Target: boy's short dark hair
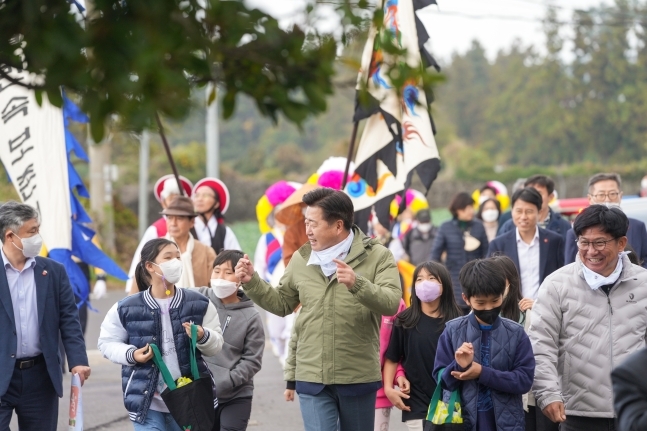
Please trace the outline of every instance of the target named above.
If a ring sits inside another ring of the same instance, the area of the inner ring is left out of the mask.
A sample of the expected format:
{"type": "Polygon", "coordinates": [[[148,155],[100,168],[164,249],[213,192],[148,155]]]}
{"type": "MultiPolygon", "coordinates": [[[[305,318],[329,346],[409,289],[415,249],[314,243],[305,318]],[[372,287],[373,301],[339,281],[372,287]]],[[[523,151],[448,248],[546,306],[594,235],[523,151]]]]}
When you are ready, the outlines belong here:
{"type": "Polygon", "coordinates": [[[500,266],[494,259],[489,258],[487,259],[479,259],[471,261],[464,265],[459,274],[459,281],[462,287],[463,292],[468,299],[475,296],[499,296],[504,294],[506,283],[506,278],[500,266]]]}
{"type": "Polygon", "coordinates": [[[555,184],[553,180],[549,177],[545,175],[535,175],[525,180],[524,187],[540,186],[546,188],[549,196],[554,192],[555,188],[555,184]]]}
{"type": "Polygon", "coordinates": [[[626,236],[629,225],[629,221],[627,217],[621,209],[616,207],[608,207],[605,205],[599,205],[595,204],[585,208],[577,217],[574,222],[573,227],[575,235],[579,238],[585,230],[597,226],[604,232],[609,234],[615,239],[626,236]]]}
{"type": "Polygon", "coordinates": [[[234,270],[239,260],[244,257],[244,252],[237,250],[223,250],[219,252],[213,264],[213,267],[219,266],[227,262],[230,262],[232,270],[233,268],[234,270]]]}
{"type": "Polygon", "coordinates": [[[334,223],[338,220],[342,220],[345,229],[351,231],[354,221],[354,209],[353,204],[350,198],[346,193],[329,188],[324,187],[313,190],[305,194],[302,199],[305,204],[311,207],[316,206],[321,208],[323,213],[323,217],[329,225],[334,223]]]}
{"type": "Polygon", "coordinates": [[[531,187],[527,187],[520,190],[515,191],[512,197],[511,202],[511,207],[515,207],[514,206],[517,200],[519,200],[535,205],[541,212],[543,201],[542,197],[537,190],[531,187]]]}

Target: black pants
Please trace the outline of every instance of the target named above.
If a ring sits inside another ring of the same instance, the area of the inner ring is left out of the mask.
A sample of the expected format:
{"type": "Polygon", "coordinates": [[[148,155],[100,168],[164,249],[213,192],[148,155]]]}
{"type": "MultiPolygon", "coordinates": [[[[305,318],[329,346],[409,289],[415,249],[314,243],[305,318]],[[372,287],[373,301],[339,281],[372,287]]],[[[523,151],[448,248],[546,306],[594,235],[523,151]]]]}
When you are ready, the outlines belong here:
{"type": "Polygon", "coordinates": [[[540,409],[534,406],[528,406],[529,411],[525,413],[525,431],[559,431],[559,424],[553,422],[547,417],[543,413],[540,409]]]}
{"type": "Polygon", "coordinates": [[[57,427],[59,399],[49,375],[44,361],[30,368],[21,370],[15,367],[8,388],[0,401],[0,431],[8,431],[14,409],[18,418],[18,424],[20,431],[56,431],[57,427]]]}
{"type": "Polygon", "coordinates": [[[212,431],[243,431],[247,429],[248,424],[251,413],[252,397],[245,397],[243,398],[235,398],[229,401],[223,403],[219,403],[215,413],[216,417],[212,431]]]}
{"type": "Polygon", "coordinates": [[[567,415],[566,421],[560,425],[560,431],[616,431],[615,419],[611,418],[597,418],[574,416],[567,415]]]}

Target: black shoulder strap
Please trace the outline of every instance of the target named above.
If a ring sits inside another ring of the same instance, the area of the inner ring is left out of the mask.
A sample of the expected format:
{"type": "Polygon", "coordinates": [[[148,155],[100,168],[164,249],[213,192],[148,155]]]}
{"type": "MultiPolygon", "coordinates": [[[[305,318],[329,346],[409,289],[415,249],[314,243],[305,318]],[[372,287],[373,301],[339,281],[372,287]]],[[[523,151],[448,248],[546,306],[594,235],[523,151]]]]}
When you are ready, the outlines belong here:
{"type": "Polygon", "coordinates": [[[214,235],[211,239],[211,243],[212,247],[217,254],[224,249],[224,244],[226,233],[226,227],[224,222],[219,222],[214,235]]]}

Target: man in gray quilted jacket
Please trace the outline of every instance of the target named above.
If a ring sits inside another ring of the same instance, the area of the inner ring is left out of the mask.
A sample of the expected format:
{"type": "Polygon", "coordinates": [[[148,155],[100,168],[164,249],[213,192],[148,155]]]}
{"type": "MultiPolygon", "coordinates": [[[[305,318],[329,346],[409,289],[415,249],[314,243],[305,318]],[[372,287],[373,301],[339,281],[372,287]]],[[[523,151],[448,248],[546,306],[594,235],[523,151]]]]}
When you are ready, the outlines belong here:
{"type": "Polygon", "coordinates": [[[542,283],[533,311],[533,318],[529,333],[536,361],[536,369],[533,390],[538,406],[550,420],[562,423],[560,431],[584,430],[588,431],[615,430],[611,371],[631,354],[644,347],[647,328],[647,270],[632,264],[623,253],[629,221],[620,208],[593,204],[578,216],[573,227],[577,240],[578,253],[575,262],[554,272],[542,283]]]}

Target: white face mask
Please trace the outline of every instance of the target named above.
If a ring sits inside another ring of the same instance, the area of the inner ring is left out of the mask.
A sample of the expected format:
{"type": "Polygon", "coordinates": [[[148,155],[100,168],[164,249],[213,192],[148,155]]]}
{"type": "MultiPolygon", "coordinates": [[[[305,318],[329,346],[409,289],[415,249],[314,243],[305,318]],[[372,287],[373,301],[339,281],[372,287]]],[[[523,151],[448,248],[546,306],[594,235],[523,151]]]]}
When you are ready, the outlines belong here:
{"type": "Polygon", "coordinates": [[[499,216],[499,211],[495,209],[488,209],[490,210],[486,210],[482,211],[481,216],[483,221],[486,222],[493,222],[497,220],[499,216]]]}
{"type": "Polygon", "coordinates": [[[18,235],[14,233],[14,235],[20,239],[24,248],[20,249],[16,244],[12,242],[15,247],[22,251],[24,256],[27,258],[32,258],[38,256],[42,248],[43,242],[42,237],[38,233],[31,237],[26,238],[22,238],[18,237],[18,235]]]}
{"type": "Polygon", "coordinates": [[[211,279],[210,281],[211,287],[214,291],[215,295],[220,299],[228,297],[237,292],[239,285],[235,282],[230,281],[223,279],[211,279]]]}
{"type": "Polygon", "coordinates": [[[418,230],[423,233],[427,233],[431,230],[432,226],[431,223],[419,223],[417,227],[418,230]]]}
{"type": "Polygon", "coordinates": [[[183,270],[183,264],[179,259],[175,258],[174,259],[158,264],[151,262],[162,270],[162,275],[154,272],[161,277],[167,282],[174,285],[181,279],[182,274],[183,270]]]}

